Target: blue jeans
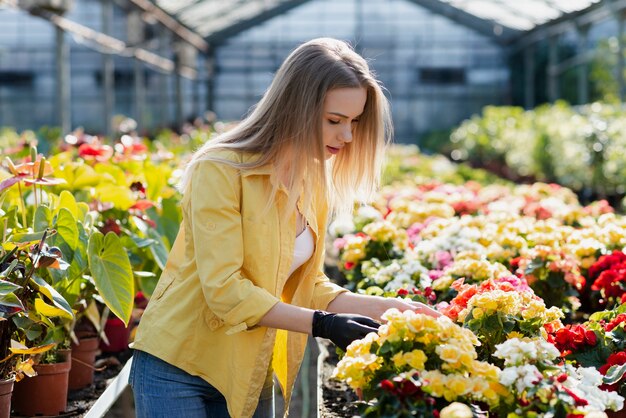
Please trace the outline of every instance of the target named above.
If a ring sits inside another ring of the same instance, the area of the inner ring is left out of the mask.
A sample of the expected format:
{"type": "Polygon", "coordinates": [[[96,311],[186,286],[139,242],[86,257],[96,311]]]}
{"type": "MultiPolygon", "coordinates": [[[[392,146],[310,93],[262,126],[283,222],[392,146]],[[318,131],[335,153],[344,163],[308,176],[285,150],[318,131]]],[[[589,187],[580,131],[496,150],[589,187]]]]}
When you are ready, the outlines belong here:
{"type": "MultiPolygon", "coordinates": [[[[135,350],[129,378],[129,383],[134,393],[136,418],[229,418],[224,396],[216,389],[201,378],[190,374],[146,352],[135,350]]],[[[262,391],[257,409],[252,418],[274,418],[274,400],[273,385],[266,383],[262,391]]]]}

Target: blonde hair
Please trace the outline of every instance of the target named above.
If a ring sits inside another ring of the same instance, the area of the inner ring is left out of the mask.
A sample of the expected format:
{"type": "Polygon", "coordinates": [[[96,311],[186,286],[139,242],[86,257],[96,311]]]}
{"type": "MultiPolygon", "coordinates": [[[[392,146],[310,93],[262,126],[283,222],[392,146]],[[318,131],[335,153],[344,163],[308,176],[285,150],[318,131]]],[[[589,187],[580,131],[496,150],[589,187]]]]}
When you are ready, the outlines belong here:
{"type": "MultiPolygon", "coordinates": [[[[236,127],[208,142],[195,152],[186,168],[180,184],[181,191],[186,190],[194,164],[202,160],[219,160],[243,170],[273,163],[278,173],[289,168],[290,178],[285,186],[289,192],[287,207],[290,214],[295,207],[300,191],[304,189],[303,204],[310,205],[313,192],[322,184],[331,214],[347,214],[352,212],[355,201],[366,201],[371,199],[379,184],[385,149],[392,136],[392,126],[388,102],[379,83],[370,70],[366,61],[345,42],[329,38],[318,38],[302,44],[289,55],[278,70],[271,84],[260,101],[236,127]],[[365,88],[367,93],[365,108],[353,133],[353,141],[345,145],[340,153],[326,163],[322,132],[322,122],[324,101],[328,91],[339,88],[361,88],[365,88]],[[258,159],[246,164],[220,159],[211,155],[213,150],[234,150],[240,152],[258,154],[258,159]]],[[[268,203],[269,208],[278,190],[280,182],[274,177],[268,203]]]]}

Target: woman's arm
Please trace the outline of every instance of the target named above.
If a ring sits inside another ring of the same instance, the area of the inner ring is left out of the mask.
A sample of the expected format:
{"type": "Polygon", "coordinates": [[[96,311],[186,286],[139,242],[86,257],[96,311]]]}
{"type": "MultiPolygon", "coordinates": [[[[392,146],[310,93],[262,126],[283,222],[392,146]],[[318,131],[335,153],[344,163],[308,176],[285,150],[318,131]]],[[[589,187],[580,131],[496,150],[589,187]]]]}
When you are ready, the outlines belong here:
{"type": "Polygon", "coordinates": [[[401,311],[410,310],[435,317],[441,316],[441,313],[422,303],[409,301],[393,298],[387,298],[378,296],[362,295],[349,292],[339,294],[327,307],[328,312],[343,313],[351,313],[363,315],[380,321],[382,314],[387,310],[391,308],[395,308],[401,311]]]}
{"type": "Polygon", "coordinates": [[[300,307],[282,302],[277,302],[262,318],[259,323],[260,326],[288,330],[307,334],[311,334],[312,328],[312,322],[314,310],[300,307]]]}

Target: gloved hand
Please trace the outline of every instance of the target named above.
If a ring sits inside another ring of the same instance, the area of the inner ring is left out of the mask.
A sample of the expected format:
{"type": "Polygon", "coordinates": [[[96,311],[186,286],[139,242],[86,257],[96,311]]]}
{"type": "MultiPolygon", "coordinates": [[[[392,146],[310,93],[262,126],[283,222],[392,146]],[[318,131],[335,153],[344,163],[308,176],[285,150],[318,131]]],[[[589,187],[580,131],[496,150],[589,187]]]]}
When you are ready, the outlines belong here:
{"type": "Polygon", "coordinates": [[[313,316],[312,333],[313,337],[320,337],[329,339],[340,348],[345,351],[347,347],[352,341],[363,338],[370,332],[376,332],[380,324],[368,317],[354,314],[343,314],[329,313],[321,311],[315,311],[313,316]]]}

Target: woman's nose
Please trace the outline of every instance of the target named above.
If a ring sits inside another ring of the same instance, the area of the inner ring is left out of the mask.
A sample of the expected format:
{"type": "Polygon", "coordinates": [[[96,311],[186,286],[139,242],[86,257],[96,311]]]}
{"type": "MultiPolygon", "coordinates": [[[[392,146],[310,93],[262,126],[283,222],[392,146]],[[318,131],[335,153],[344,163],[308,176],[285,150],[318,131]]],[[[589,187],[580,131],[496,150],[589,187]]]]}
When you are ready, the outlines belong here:
{"type": "Polygon", "coordinates": [[[341,133],[341,138],[343,142],[347,143],[351,142],[353,138],[351,126],[347,129],[343,129],[341,133]]]}

